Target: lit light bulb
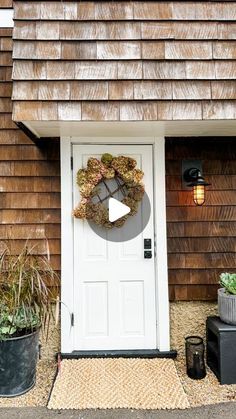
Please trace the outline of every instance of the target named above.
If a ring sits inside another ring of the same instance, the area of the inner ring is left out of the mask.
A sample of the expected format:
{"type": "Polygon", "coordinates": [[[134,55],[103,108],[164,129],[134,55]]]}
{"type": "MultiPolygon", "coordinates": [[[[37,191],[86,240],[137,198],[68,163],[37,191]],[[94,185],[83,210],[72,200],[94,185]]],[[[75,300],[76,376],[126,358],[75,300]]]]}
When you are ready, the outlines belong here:
{"type": "Polygon", "coordinates": [[[203,205],[205,201],[205,185],[201,184],[199,185],[194,185],[193,188],[193,199],[195,204],[199,206],[203,205]]]}
{"type": "MultiPolygon", "coordinates": [[[[192,188],[192,194],[194,203],[198,206],[202,206],[204,204],[205,200],[205,187],[211,184],[207,182],[206,182],[202,174],[200,169],[196,167],[190,167],[183,171],[182,178],[184,182],[188,187],[192,188]]],[[[200,163],[198,163],[198,166],[200,166],[200,163]]]]}

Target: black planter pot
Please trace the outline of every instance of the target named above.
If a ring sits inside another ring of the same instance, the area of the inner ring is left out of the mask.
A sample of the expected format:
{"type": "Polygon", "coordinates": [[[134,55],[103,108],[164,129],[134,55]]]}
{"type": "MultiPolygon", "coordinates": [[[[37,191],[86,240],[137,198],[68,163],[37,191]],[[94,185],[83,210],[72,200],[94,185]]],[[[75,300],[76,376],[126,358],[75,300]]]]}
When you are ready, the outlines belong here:
{"type": "Polygon", "coordinates": [[[0,397],[12,397],[21,395],[27,392],[35,385],[36,373],[36,367],[38,358],[39,336],[39,332],[38,330],[28,335],[14,338],[3,341],[0,342],[0,397]]]}

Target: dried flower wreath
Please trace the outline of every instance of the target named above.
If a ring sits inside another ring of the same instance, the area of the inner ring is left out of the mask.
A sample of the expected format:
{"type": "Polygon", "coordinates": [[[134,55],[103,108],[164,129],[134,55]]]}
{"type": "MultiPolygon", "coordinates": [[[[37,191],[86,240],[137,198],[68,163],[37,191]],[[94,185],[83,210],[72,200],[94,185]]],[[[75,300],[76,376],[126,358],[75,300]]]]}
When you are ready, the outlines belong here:
{"type": "Polygon", "coordinates": [[[133,216],[137,213],[139,203],[142,199],[145,191],[143,183],[141,182],[144,174],[141,170],[136,168],[137,163],[136,160],[130,157],[122,156],[114,157],[108,153],[102,154],[101,161],[91,156],[88,160],[86,169],[80,169],[77,173],[77,182],[81,196],[81,200],[78,206],[74,209],[73,214],[76,218],[90,220],[99,225],[109,229],[115,227],[122,227],[129,216],[133,216]],[[131,211],[126,215],[114,222],[109,222],[109,216],[108,209],[103,202],[119,190],[125,195],[121,202],[130,207],[131,211]],[[99,184],[104,184],[109,193],[107,198],[101,199],[99,195],[99,184]],[[106,181],[114,178],[117,184],[117,189],[111,193],[106,181]],[[98,202],[93,202],[96,195],[98,202]]]}

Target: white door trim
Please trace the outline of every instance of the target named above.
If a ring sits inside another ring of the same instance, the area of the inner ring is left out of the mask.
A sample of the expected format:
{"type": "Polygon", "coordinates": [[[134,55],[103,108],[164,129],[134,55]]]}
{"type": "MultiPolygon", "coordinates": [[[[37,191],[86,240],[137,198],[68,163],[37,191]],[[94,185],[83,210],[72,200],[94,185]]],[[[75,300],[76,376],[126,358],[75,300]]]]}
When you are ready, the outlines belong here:
{"type": "Polygon", "coordinates": [[[156,242],[156,285],[157,293],[156,297],[157,305],[157,348],[161,351],[170,351],[169,305],[168,286],[167,257],[166,222],[165,174],[165,137],[148,137],[144,138],[130,137],[114,137],[110,138],[98,137],[61,137],[61,212],[61,243],[61,299],[62,303],[61,312],[61,353],[70,353],[75,350],[74,346],[71,319],[71,309],[74,305],[73,274],[73,223],[72,212],[73,208],[72,173],[71,166],[72,144],[152,144],[154,149],[154,194],[155,206],[154,210],[155,218],[156,242]]]}
{"type": "Polygon", "coordinates": [[[155,201],[154,210],[155,217],[156,251],[156,291],[157,313],[157,346],[160,351],[170,351],[170,346],[169,303],[168,280],[167,248],[166,216],[166,199],[165,176],[165,138],[158,138],[154,143],[154,203],[155,201]]]}

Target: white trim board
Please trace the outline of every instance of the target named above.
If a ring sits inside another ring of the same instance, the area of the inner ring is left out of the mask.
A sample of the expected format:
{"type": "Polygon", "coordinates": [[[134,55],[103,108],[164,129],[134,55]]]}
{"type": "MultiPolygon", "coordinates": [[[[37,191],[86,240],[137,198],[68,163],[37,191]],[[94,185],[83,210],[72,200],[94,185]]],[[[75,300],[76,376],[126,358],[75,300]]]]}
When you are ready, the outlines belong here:
{"type": "Polygon", "coordinates": [[[155,232],[156,236],[155,238],[156,260],[156,290],[157,312],[157,337],[158,349],[161,351],[170,351],[170,345],[169,302],[168,279],[167,248],[166,216],[166,202],[165,179],[165,140],[162,136],[162,138],[155,139],[154,146],[154,196],[155,232]]]}
{"type": "Polygon", "coordinates": [[[71,322],[71,315],[69,307],[73,307],[73,230],[72,206],[73,202],[71,160],[72,148],[72,144],[152,144],[154,148],[154,169],[155,215],[156,243],[156,283],[157,315],[157,348],[161,351],[170,351],[170,345],[169,305],[168,286],[167,261],[166,226],[165,176],[165,141],[164,137],[144,137],[140,138],[134,137],[112,137],[108,138],[100,137],[61,137],[61,193],[62,255],[61,278],[61,298],[62,302],[61,315],[61,326],[62,330],[61,337],[61,353],[70,353],[75,350],[71,322]]]}
{"type": "Polygon", "coordinates": [[[0,9],[0,28],[13,28],[14,24],[13,19],[13,9],[0,9]]]}
{"type": "Polygon", "coordinates": [[[188,121],[185,120],[181,121],[112,121],[89,122],[79,121],[20,121],[38,137],[69,137],[67,136],[82,137],[95,136],[102,137],[140,137],[144,136],[157,137],[161,136],[166,137],[190,137],[195,136],[199,137],[204,136],[235,136],[236,128],[236,120],[216,120],[188,121]]]}

